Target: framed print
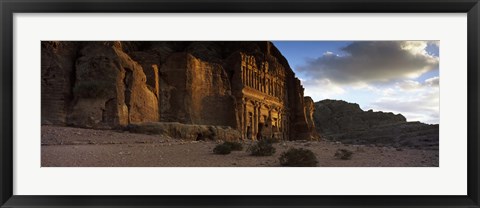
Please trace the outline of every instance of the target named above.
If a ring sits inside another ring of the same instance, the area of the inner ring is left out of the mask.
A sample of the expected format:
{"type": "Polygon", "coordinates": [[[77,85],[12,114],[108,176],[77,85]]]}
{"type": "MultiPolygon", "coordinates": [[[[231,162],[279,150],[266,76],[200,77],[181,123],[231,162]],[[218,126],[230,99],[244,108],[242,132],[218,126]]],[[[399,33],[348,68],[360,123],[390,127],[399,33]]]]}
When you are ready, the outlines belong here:
{"type": "Polygon", "coordinates": [[[135,1],[2,1],[1,65],[1,207],[117,207],[368,207],[372,206],[393,207],[479,207],[478,60],[478,1],[337,1],[288,1],[270,0],[250,2],[240,1],[135,1]]]}

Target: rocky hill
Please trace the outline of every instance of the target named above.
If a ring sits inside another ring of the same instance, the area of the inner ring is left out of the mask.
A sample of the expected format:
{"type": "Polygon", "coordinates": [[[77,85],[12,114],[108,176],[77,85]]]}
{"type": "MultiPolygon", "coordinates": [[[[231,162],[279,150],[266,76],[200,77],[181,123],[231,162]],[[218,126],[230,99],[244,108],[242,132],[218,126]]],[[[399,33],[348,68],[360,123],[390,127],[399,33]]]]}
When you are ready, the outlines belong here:
{"type": "MultiPolygon", "coordinates": [[[[100,129],[123,128],[132,124],[139,125],[152,122],[171,123],[153,126],[169,126],[174,122],[175,131],[183,131],[186,127],[190,133],[199,131],[198,125],[238,131],[241,138],[253,139],[257,136],[302,139],[309,139],[315,135],[311,115],[312,107],[306,109],[303,93],[303,87],[286,60],[280,52],[272,43],[265,41],[258,42],[252,41],[62,41],[43,41],[41,47],[41,120],[44,125],[64,125],[100,129]],[[273,129],[264,135],[259,130],[273,129]]],[[[195,138],[204,131],[191,136],[195,138]]]]}
{"type": "Polygon", "coordinates": [[[334,140],[349,144],[364,144],[422,149],[438,149],[439,141],[439,125],[431,125],[418,122],[408,122],[403,115],[383,112],[363,111],[358,104],[335,100],[323,100],[315,103],[314,120],[317,131],[324,139],[334,140]]]}

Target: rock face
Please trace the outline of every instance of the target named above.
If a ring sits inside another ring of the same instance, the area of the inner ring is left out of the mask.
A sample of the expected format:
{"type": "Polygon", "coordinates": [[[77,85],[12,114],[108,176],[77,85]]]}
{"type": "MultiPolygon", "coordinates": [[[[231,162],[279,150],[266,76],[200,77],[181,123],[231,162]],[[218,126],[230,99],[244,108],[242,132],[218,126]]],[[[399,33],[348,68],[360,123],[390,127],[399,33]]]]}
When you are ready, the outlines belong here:
{"type": "Polygon", "coordinates": [[[361,130],[381,125],[407,122],[406,118],[400,114],[395,115],[392,113],[388,113],[368,111],[363,111],[358,104],[345,102],[346,101],[328,100],[324,100],[315,103],[315,109],[314,118],[318,132],[325,134],[332,134],[342,132],[361,130]]]}
{"type": "Polygon", "coordinates": [[[161,69],[162,74],[166,82],[162,86],[168,89],[168,95],[165,101],[166,104],[161,113],[165,114],[163,121],[179,122],[187,124],[214,125],[222,125],[236,127],[235,110],[235,100],[232,94],[229,80],[225,70],[221,64],[208,62],[202,60],[195,57],[188,53],[181,52],[170,55],[161,69]]]}
{"type": "Polygon", "coordinates": [[[75,70],[75,83],[73,87],[74,100],[72,110],[68,117],[67,123],[74,126],[91,127],[107,127],[123,125],[136,122],[155,121],[159,120],[158,104],[158,100],[154,92],[147,87],[146,82],[146,77],[142,67],[136,62],[131,59],[123,50],[121,42],[94,42],[85,44],[79,52],[79,56],[76,61],[75,70]]]}
{"type": "Polygon", "coordinates": [[[67,125],[92,128],[121,128],[133,124],[156,122],[177,122],[183,125],[227,126],[239,132],[240,138],[245,139],[269,138],[286,139],[311,139],[316,136],[312,115],[313,111],[311,99],[304,99],[302,86],[285,59],[278,50],[269,42],[190,42],[186,41],[142,42],[42,42],[42,124],[67,125]]]}
{"type": "Polygon", "coordinates": [[[75,62],[77,55],[78,47],[78,43],[66,42],[42,42],[41,47],[41,116],[42,123],[51,124],[66,124],[66,118],[73,100],[72,86],[74,83],[75,75],[74,77],[75,62]]]}
{"type": "Polygon", "coordinates": [[[211,140],[216,140],[233,141],[237,140],[241,137],[240,132],[228,126],[201,125],[193,125],[183,124],[176,122],[146,122],[144,123],[131,124],[126,127],[131,132],[135,133],[150,134],[154,134],[167,135],[174,138],[180,138],[186,140],[192,141],[211,140]]]}
{"type": "Polygon", "coordinates": [[[315,103],[314,121],[317,131],[325,138],[340,141],[343,143],[356,144],[369,144],[426,149],[438,149],[439,133],[439,126],[425,124],[418,122],[407,122],[405,117],[400,114],[386,113],[382,112],[364,111],[357,104],[334,100],[324,100],[315,103]]]}
{"type": "Polygon", "coordinates": [[[315,108],[315,104],[312,98],[308,96],[306,97],[304,97],[305,115],[307,126],[307,131],[303,131],[307,134],[306,137],[313,138],[319,137],[317,132],[316,130],[316,126],[314,120],[315,108]]]}

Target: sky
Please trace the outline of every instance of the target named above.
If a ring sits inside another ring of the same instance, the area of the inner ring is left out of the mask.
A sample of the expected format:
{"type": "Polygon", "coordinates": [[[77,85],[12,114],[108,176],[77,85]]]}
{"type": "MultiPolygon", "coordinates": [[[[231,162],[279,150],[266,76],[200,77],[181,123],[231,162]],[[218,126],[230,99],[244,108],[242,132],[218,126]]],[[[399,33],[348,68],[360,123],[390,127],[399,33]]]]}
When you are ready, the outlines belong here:
{"type": "Polygon", "coordinates": [[[418,121],[430,124],[439,124],[439,41],[273,41],[274,45],[278,48],[288,61],[296,76],[301,80],[305,90],[305,96],[311,96],[315,102],[325,99],[343,100],[349,102],[358,103],[363,110],[370,110],[387,112],[400,113],[406,117],[408,121],[418,121]]]}

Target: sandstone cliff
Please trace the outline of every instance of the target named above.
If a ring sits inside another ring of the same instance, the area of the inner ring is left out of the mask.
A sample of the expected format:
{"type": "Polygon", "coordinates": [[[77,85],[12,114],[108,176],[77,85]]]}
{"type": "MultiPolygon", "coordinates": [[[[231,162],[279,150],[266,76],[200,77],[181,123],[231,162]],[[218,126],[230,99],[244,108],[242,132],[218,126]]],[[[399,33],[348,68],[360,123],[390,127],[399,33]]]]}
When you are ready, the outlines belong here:
{"type": "Polygon", "coordinates": [[[73,86],[74,99],[71,113],[69,114],[67,123],[75,126],[92,127],[99,127],[125,125],[129,123],[152,121],[156,121],[159,119],[158,108],[158,101],[154,92],[146,86],[146,77],[142,67],[125,53],[124,54],[121,42],[93,42],[91,43],[85,43],[79,52],[75,67],[75,83],[73,86]]]}
{"type": "Polygon", "coordinates": [[[363,111],[358,104],[335,100],[324,100],[315,103],[314,121],[317,131],[321,134],[323,138],[340,141],[343,143],[356,144],[368,144],[428,149],[438,149],[439,129],[439,125],[430,125],[417,122],[407,122],[405,117],[400,114],[368,111],[363,111]]]}
{"type": "MultiPolygon", "coordinates": [[[[175,122],[188,125],[226,126],[241,132],[243,138],[247,130],[242,126],[246,120],[242,116],[244,86],[240,78],[243,57],[250,57],[255,66],[268,66],[268,74],[274,76],[285,76],[286,84],[280,85],[270,80],[270,90],[266,92],[257,92],[262,103],[274,95],[278,97],[280,106],[267,106],[263,112],[260,105],[258,113],[264,113],[268,110],[268,116],[262,117],[262,125],[268,126],[267,121],[278,130],[281,125],[285,125],[283,133],[286,139],[303,139],[312,137],[314,130],[311,120],[312,108],[306,109],[302,86],[285,59],[278,50],[270,42],[254,42],[162,41],[157,42],[143,41],[103,41],[91,42],[43,41],[42,46],[42,124],[67,125],[91,128],[121,128],[131,124],[139,125],[151,122],[175,122]],[[288,114],[287,118],[280,117],[280,113],[288,114]],[[274,121],[274,119],[285,119],[285,121],[274,121]],[[277,111],[271,112],[274,107],[277,111]]],[[[257,83],[262,78],[256,77],[257,83]]],[[[177,128],[184,129],[185,125],[177,128]]]]}
{"type": "Polygon", "coordinates": [[[73,100],[73,96],[72,87],[74,83],[75,76],[74,75],[75,62],[78,51],[78,44],[71,42],[42,42],[41,49],[41,116],[42,124],[65,124],[68,112],[73,100]]]}

